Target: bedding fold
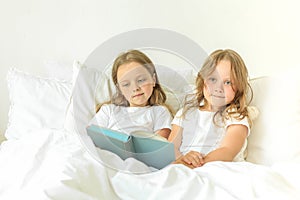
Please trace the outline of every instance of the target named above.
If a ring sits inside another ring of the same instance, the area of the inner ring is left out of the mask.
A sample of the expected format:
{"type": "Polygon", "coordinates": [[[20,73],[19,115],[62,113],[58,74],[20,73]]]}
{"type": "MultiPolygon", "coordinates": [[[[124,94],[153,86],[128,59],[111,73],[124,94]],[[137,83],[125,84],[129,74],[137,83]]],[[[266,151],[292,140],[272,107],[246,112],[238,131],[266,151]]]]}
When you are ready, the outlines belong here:
{"type": "Polygon", "coordinates": [[[63,130],[47,129],[39,129],[26,133],[27,137],[17,140],[7,140],[1,144],[0,153],[0,199],[52,199],[61,200],[70,199],[74,200],[81,199],[186,199],[289,199],[295,200],[300,198],[298,182],[294,176],[297,173],[299,165],[292,164],[278,165],[273,168],[244,162],[212,162],[193,170],[182,165],[170,165],[160,170],[156,170],[147,166],[134,158],[123,160],[113,153],[98,149],[98,158],[93,157],[81,143],[77,134],[63,130]]]}

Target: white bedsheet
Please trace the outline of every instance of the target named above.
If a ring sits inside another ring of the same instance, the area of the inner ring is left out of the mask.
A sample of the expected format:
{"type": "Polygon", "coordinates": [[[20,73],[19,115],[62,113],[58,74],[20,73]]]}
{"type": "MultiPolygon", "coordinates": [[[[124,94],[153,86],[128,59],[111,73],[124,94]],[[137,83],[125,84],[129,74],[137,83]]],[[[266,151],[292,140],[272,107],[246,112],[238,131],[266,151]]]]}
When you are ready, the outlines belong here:
{"type": "Polygon", "coordinates": [[[28,133],[26,138],[6,141],[2,143],[0,151],[0,199],[64,199],[153,199],[286,199],[300,199],[300,179],[299,164],[281,164],[271,167],[267,167],[246,162],[239,163],[217,162],[209,163],[202,167],[193,170],[181,165],[171,165],[161,170],[154,172],[142,163],[133,159],[122,160],[110,152],[99,150],[99,153],[105,164],[97,161],[90,155],[79,141],[77,135],[61,130],[40,129],[28,133]],[[136,172],[150,172],[142,174],[133,174],[136,172]]]}

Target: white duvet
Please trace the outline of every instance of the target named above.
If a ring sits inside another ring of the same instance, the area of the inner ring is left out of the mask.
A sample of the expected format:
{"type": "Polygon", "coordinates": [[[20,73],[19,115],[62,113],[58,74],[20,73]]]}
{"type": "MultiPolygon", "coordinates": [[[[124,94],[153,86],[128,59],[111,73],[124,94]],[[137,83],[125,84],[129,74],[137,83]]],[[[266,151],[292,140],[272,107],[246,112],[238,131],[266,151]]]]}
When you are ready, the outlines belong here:
{"type": "Polygon", "coordinates": [[[81,199],[199,199],[271,199],[290,200],[300,199],[300,174],[299,170],[300,164],[278,164],[271,167],[267,167],[246,162],[237,163],[221,162],[211,162],[202,167],[193,170],[181,165],[171,165],[159,171],[150,172],[154,169],[149,168],[142,163],[132,158],[123,161],[115,155],[106,151],[98,150],[99,155],[104,162],[100,162],[93,157],[80,142],[76,134],[61,130],[40,129],[28,133],[26,138],[5,141],[1,144],[0,155],[0,199],[29,199],[33,200],[52,199],[70,199],[74,200],[81,199]],[[148,172],[150,173],[135,174],[138,172],[148,172]]]}

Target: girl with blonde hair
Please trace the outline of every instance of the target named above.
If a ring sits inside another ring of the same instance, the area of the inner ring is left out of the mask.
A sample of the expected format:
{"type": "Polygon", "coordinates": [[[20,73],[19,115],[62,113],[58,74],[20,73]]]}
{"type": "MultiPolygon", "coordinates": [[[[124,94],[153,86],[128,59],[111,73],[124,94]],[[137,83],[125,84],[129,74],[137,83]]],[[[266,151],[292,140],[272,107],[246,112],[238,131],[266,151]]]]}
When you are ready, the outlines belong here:
{"type": "Polygon", "coordinates": [[[192,168],[201,166],[208,162],[215,161],[243,161],[248,137],[250,133],[250,128],[252,124],[252,118],[250,114],[251,109],[248,105],[252,98],[252,90],[248,81],[248,72],[245,64],[239,54],[232,50],[229,49],[225,50],[217,50],[211,53],[205,61],[201,69],[198,73],[196,81],[196,93],[187,96],[186,100],[182,109],[178,111],[172,122],[172,129],[169,140],[174,142],[177,161],[173,162],[184,164],[192,168]],[[251,93],[249,101],[246,99],[251,93]]]}
{"type": "Polygon", "coordinates": [[[139,131],[154,133],[162,136],[168,138],[171,128],[171,124],[172,116],[166,104],[166,96],[159,82],[155,67],[152,61],[143,53],[137,50],[131,50],[121,54],[115,59],[112,70],[112,79],[117,91],[112,97],[110,101],[101,104],[97,106],[97,113],[91,122],[100,126],[128,133],[139,131]]]}

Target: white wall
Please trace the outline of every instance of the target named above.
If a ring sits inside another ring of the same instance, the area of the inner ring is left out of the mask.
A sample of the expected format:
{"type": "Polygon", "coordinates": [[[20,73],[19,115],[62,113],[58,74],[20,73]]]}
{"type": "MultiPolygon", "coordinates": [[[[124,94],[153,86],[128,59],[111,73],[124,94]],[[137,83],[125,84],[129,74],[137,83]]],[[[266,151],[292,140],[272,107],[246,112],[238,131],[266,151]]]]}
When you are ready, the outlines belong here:
{"type": "Polygon", "coordinates": [[[297,67],[298,63],[300,44],[300,27],[297,21],[300,17],[298,10],[300,4],[295,0],[276,1],[272,0],[212,0],[208,1],[200,0],[154,0],[150,1],[144,0],[28,0],[12,0],[8,1],[0,0],[1,4],[0,9],[0,85],[1,104],[0,109],[0,133],[3,133],[6,127],[9,103],[6,82],[6,73],[10,67],[17,67],[28,72],[38,74],[43,73],[45,61],[53,60],[71,65],[74,59],[84,61],[91,52],[99,45],[111,37],[123,32],[145,27],[170,29],[183,34],[194,40],[209,53],[218,48],[231,48],[240,53],[248,66],[251,77],[266,75],[279,70],[291,67],[297,67]]]}

